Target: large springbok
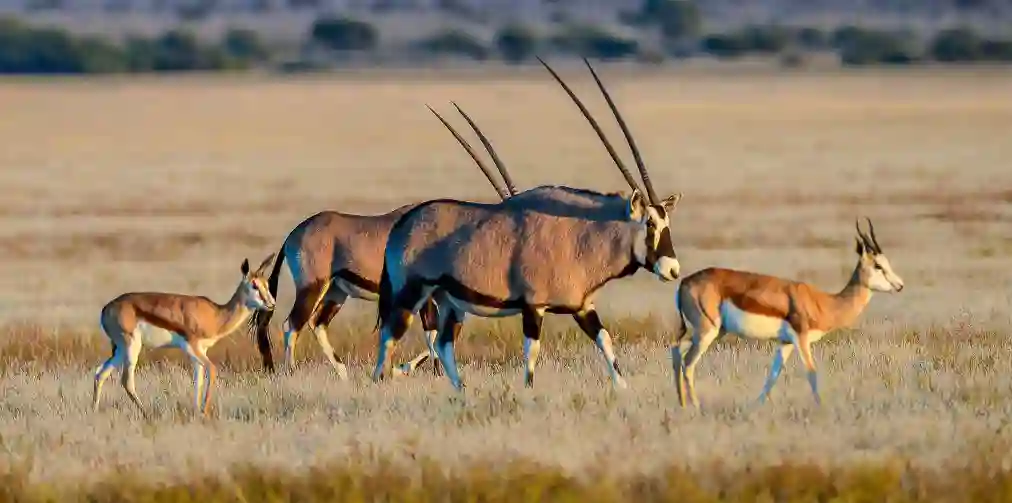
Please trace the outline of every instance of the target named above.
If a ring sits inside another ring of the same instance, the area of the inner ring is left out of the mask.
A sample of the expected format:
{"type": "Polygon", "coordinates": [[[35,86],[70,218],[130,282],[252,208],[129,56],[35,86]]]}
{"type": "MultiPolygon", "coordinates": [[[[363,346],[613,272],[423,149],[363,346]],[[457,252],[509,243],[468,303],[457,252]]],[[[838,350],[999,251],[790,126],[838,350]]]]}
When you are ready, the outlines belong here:
{"type": "Polygon", "coordinates": [[[118,296],[101,309],[100,324],[112,344],[112,356],[97,369],[94,376],[93,409],[98,410],[103,384],[115,368],[122,368],[122,383],[129,397],[145,418],[149,417],[136,394],[135,385],[135,370],[141,350],[145,346],[157,348],[174,347],[184,351],[192,359],[194,370],[194,408],[206,416],[216,379],[217,369],[207,356],[207,351],[220,340],[239,329],[254,312],[274,310],[275,300],[265,284],[264,272],[275,255],[271,253],[254,272],[250,272],[248,260],[244,260],[241,267],[242,276],[228,303],[217,304],[206,297],[159,292],[132,292],[118,296]]]}
{"type": "Polygon", "coordinates": [[[869,302],[873,292],[900,292],[904,287],[903,280],[894,271],[877,240],[872,223],[868,218],[870,237],[857,226],[857,263],[848,282],[838,293],[830,294],[813,285],[762,274],[719,268],[707,268],[684,278],[676,292],[675,304],[680,313],[680,326],[671,349],[680,405],[686,407],[686,390],[694,406],[699,407],[694,384],[695,369],[702,356],[713,342],[730,333],[749,339],[776,340],[780,344],[758,401],[764,403],[778,378],[785,363],[797,347],[805,366],[810,387],[817,404],[821,402],[818,388],[816,367],[810,346],[829,332],[850,325],[857,319],[869,302]],[[686,321],[694,327],[692,338],[687,337],[686,321]]]}
{"type": "MultiPolygon", "coordinates": [[[[584,60],[628,140],[650,199],[646,202],[637,188],[628,196],[565,188],[602,208],[622,206],[625,218],[616,219],[613,211],[600,211],[577,204],[546,204],[546,199],[524,197],[536,188],[494,205],[446,199],[423,203],[408,211],[395,223],[387,240],[383,271],[381,275],[378,317],[380,337],[374,381],[387,375],[390,355],[418,310],[432,298],[440,305],[437,344],[429,350],[437,354],[447,377],[456,389],[463,388],[452,349],[466,312],[486,318],[523,314],[525,385],[532,386],[544,313],[571,313],[583,331],[594,341],[604,358],[614,386],[626,387],[612,347],[611,337],[599,319],[593,302],[596,293],[608,282],[632,274],[643,267],[667,282],[678,278],[679,264],[670,238],[669,215],[680,198],[674,195],[662,201],[657,197],[628,128],[590,63],[584,60]]],[[[541,61],[584,113],[612,154],[613,149],[585,107],[553,70],[541,61]]],[[[612,155],[623,174],[629,174],[617,155],[612,155]]]]}
{"type": "MultiPolygon", "coordinates": [[[[314,333],[319,347],[341,380],[348,379],[347,368],[330,343],[327,328],[349,298],[371,301],[377,300],[378,282],[383,260],[383,251],[387,235],[394,222],[418,203],[410,203],[380,215],[363,215],[332,211],[322,211],[302,221],[285,238],[267,282],[270,295],[277,294],[282,263],[287,260],[296,291],[295,301],[283,325],[285,362],[289,370],[294,369],[296,344],[299,333],[307,327],[314,333]]],[[[274,312],[257,312],[250,320],[249,330],[255,334],[264,367],[272,373],[275,369],[271,347],[269,324],[274,312]]],[[[436,307],[430,300],[422,305],[419,315],[427,338],[434,338],[436,327],[436,307]]],[[[468,145],[466,147],[501,199],[508,198],[508,192],[497,184],[494,176],[468,145]]],[[[411,370],[428,358],[423,355],[402,367],[411,370]]],[[[510,187],[512,183],[507,173],[500,172],[510,187]]],[[[439,366],[434,363],[434,372],[439,373],[439,366]]],[[[446,124],[445,120],[437,113],[437,117],[446,124]]]]}

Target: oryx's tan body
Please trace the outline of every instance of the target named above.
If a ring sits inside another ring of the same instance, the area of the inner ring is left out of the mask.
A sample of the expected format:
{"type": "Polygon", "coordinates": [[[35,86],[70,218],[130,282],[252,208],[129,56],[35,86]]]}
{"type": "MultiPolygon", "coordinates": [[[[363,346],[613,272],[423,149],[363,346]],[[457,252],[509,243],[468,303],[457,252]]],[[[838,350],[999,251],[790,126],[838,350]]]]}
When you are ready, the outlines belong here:
{"type": "Polygon", "coordinates": [[[668,214],[680,197],[674,195],[662,201],[656,196],[646,170],[623,119],[590,64],[586,63],[619,123],[633,151],[649,200],[645,202],[636,183],[593,118],[568,86],[542,61],[578,106],[598,134],[633,191],[629,196],[597,193],[588,190],[548,186],[525,191],[499,203],[487,204],[446,199],[422,203],[404,214],[392,228],[386,244],[379,303],[380,346],[373,377],[375,381],[386,375],[388,354],[407,329],[412,315],[431,297],[439,304],[439,349],[430,348],[439,358],[449,379],[456,389],[462,387],[453,356],[453,342],[466,313],[486,317],[522,314],[525,339],[526,385],[532,385],[534,364],[538,354],[541,323],[545,313],[571,313],[583,331],[594,340],[604,356],[614,385],[625,387],[608,335],[593,306],[593,297],[607,282],[645,268],[667,281],[678,277],[679,267],[670,238],[668,214]]]}
{"type": "MultiPolygon", "coordinates": [[[[554,200],[529,197],[524,192],[505,203],[487,204],[448,200],[427,202],[412,210],[392,232],[386,259],[401,261],[390,267],[395,289],[403,288],[398,282],[419,281],[461,293],[454,302],[469,301],[475,314],[504,315],[519,312],[520,306],[549,307],[558,312],[576,312],[591,304],[593,295],[606,281],[635,272],[634,241],[644,225],[606,211],[591,213],[599,218],[562,217],[588,207],[570,205],[570,193],[557,189],[542,191],[545,196],[557,194],[568,196],[554,200]],[[396,270],[405,270],[408,277],[398,278],[396,270]]],[[[618,203],[628,205],[627,200],[619,196],[612,196],[618,203]]],[[[602,193],[596,199],[606,199],[602,193]]]]}

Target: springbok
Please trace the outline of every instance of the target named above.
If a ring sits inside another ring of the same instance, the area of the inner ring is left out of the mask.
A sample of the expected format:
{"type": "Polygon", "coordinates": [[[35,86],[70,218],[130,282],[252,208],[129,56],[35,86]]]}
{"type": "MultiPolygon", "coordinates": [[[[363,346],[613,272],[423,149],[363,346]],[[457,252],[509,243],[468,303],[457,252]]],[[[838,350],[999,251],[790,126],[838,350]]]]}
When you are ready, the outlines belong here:
{"type": "Polygon", "coordinates": [[[707,268],[684,278],[676,292],[675,304],[679,312],[679,328],[671,351],[680,405],[686,406],[686,389],[693,405],[699,407],[694,385],[695,369],[702,356],[712,343],[728,333],[751,339],[775,340],[780,343],[758,401],[764,404],[785,363],[797,347],[807,371],[807,378],[816,403],[820,403],[815,362],[810,347],[829,332],[853,324],[870,301],[873,292],[900,292],[904,286],[903,280],[894,271],[878,242],[870,219],[868,219],[870,237],[862,231],[857,222],[856,252],[859,257],[849,281],[838,293],[830,294],[813,285],[762,274],[721,268],[707,268]],[[691,339],[687,337],[686,322],[694,327],[691,339]]]}
{"type": "Polygon", "coordinates": [[[215,303],[206,297],[159,292],[134,292],[122,294],[109,302],[101,310],[100,325],[112,344],[112,356],[94,372],[93,410],[98,411],[103,384],[115,368],[122,367],[122,383],[129,397],[145,418],[150,418],[137,397],[135,386],[135,369],[143,346],[158,348],[173,347],[183,350],[192,360],[194,368],[194,408],[206,416],[217,374],[216,367],[207,356],[207,351],[215,344],[238,329],[254,312],[274,310],[275,299],[268,289],[264,277],[265,270],[274,257],[272,252],[255,271],[250,272],[248,259],[241,264],[242,277],[228,302],[223,305],[215,303]]]}
{"type": "MultiPolygon", "coordinates": [[[[299,333],[308,326],[315,335],[319,346],[340,379],[348,379],[347,368],[335,352],[329,340],[327,328],[349,298],[371,301],[376,300],[386,238],[393,223],[418,203],[410,203],[380,215],[363,215],[332,211],[322,211],[302,221],[285,238],[267,282],[270,295],[277,294],[282,263],[287,260],[296,291],[295,301],[283,325],[286,367],[291,371],[295,364],[295,347],[299,333]]],[[[248,328],[254,333],[265,369],[272,373],[275,369],[271,347],[269,323],[274,314],[271,310],[254,313],[248,328]]],[[[436,306],[427,300],[421,307],[419,315],[427,338],[434,338],[436,329],[436,306]]],[[[494,176],[468,145],[467,149],[500,197],[505,200],[509,194],[495,180],[494,176]]],[[[428,353],[402,366],[401,373],[406,373],[427,359],[428,353]]],[[[508,174],[501,172],[508,185],[513,185],[508,174]]],[[[433,362],[434,372],[439,373],[439,366],[433,362]]],[[[447,122],[437,113],[440,121],[447,122]]]]}
{"type": "MultiPolygon", "coordinates": [[[[616,219],[613,214],[575,205],[524,197],[530,190],[495,205],[447,199],[425,202],[406,212],[393,226],[386,245],[383,271],[381,275],[378,316],[380,338],[374,382],[387,374],[388,358],[423,304],[434,298],[439,305],[438,341],[429,351],[436,353],[451,384],[458,390],[463,387],[453,354],[454,337],[459,333],[465,312],[486,318],[523,314],[526,385],[532,386],[544,313],[572,314],[583,331],[593,339],[605,359],[612,382],[617,388],[626,386],[612,348],[611,337],[602,324],[594,306],[594,295],[607,283],[645,268],[666,282],[677,279],[680,267],[670,238],[669,217],[680,197],[675,194],[662,201],[657,197],[628,128],[589,61],[584,60],[628,140],[650,200],[645,201],[638,188],[628,196],[565,188],[571,194],[579,194],[603,207],[622,206],[626,218],[616,219]]],[[[615,152],[585,107],[551,68],[541,61],[568,93],[594,127],[610,152],[615,152]]],[[[612,155],[623,174],[628,174],[617,155],[612,155]]]]}

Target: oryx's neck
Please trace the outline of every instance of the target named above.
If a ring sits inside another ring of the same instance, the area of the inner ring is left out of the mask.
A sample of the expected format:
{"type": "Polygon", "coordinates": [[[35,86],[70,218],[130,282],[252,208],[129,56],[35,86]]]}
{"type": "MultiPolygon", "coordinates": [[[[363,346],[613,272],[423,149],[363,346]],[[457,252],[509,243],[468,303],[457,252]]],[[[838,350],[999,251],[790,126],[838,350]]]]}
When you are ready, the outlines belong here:
{"type": "Polygon", "coordinates": [[[862,280],[860,267],[856,267],[848,283],[838,292],[831,297],[833,304],[834,302],[833,310],[837,315],[837,324],[842,326],[851,324],[861,313],[870,301],[872,294],[871,289],[866,286],[862,280]]]}
{"type": "Polygon", "coordinates": [[[217,325],[214,331],[220,335],[225,335],[233,332],[246,322],[253,312],[242,302],[241,295],[241,288],[238,287],[226,304],[222,305],[216,304],[218,311],[215,321],[217,325]]]}
{"type": "Polygon", "coordinates": [[[588,222],[578,234],[570,237],[580,243],[594,243],[590,246],[576,246],[575,264],[583,264],[580,274],[585,280],[588,296],[610,281],[633,273],[639,268],[634,251],[634,245],[640,225],[632,222],[608,221],[604,222],[588,222]]]}

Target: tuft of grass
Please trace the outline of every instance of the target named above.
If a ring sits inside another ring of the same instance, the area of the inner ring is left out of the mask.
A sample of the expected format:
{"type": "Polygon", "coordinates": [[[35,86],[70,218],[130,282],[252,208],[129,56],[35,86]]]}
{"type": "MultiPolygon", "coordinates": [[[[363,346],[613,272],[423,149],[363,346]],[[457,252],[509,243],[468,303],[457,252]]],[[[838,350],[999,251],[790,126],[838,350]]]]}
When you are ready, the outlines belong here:
{"type": "Polygon", "coordinates": [[[437,460],[423,458],[408,466],[390,461],[377,463],[376,469],[365,469],[349,459],[296,472],[239,466],[224,476],[197,476],[190,480],[168,484],[151,483],[138,471],[123,471],[88,486],[37,484],[28,481],[25,468],[13,467],[0,475],[0,501],[29,503],[106,501],[115,502],[215,503],[240,501],[249,503],[287,501],[365,502],[376,501],[524,503],[538,501],[604,503],[627,501],[650,502],[675,501],[690,503],[746,502],[881,501],[912,502],[943,501],[1012,502],[1012,472],[981,457],[965,463],[954,460],[946,469],[920,469],[904,461],[892,460],[829,470],[817,465],[784,463],[760,468],[726,469],[718,462],[689,467],[668,466],[647,474],[612,475],[606,465],[578,477],[532,460],[495,461],[489,460],[474,461],[465,469],[447,471],[437,460]]]}

